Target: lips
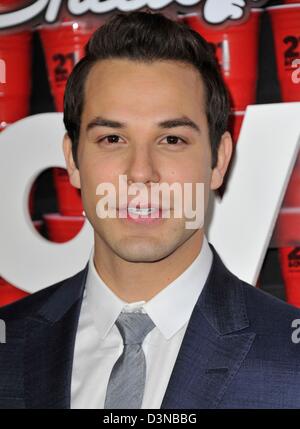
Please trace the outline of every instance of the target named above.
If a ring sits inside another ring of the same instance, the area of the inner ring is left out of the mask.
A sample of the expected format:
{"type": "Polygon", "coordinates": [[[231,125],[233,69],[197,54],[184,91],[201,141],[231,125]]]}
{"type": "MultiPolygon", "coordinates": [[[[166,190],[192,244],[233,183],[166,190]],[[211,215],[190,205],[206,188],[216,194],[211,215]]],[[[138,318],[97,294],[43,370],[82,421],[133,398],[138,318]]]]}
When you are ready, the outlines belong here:
{"type": "Polygon", "coordinates": [[[157,209],[157,210],[162,208],[159,205],[153,204],[144,203],[140,204],[132,204],[128,203],[130,204],[123,206],[121,206],[117,209],[122,210],[126,210],[129,208],[136,209],[151,209],[149,208],[157,209]]]}
{"type": "Polygon", "coordinates": [[[166,217],[170,217],[170,211],[168,211],[168,208],[163,208],[158,204],[153,203],[153,204],[145,202],[141,202],[137,204],[133,204],[133,200],[126,205],[120,205],[117,209],[119,218],[122,219],[139,223],[152,223],[156,224],[158,222],[164,221],[166,217]],[[148,213],[146,209],[154,209],[148,211],[148,213]],[[168,213],[165,216],[165,212],[168,213]],[[137,210],[140,209],[140,212],[137,210]]]}
{"type": "Polygon", "coordinates": [[[118,210],[121,215],[121,217],[129,217],[134,218],[139,217],[143,218],[156,217],[161,217],[163,211],[159,208],[153,208],[152,206],[152,210],[148,209],[148,207],[139,208],[131,207],[126,207],[128,208],[118,210]]]}
{"type": "Polygon", "coordinates": [[[137,205],[135,206],[131,205],[124,208],[118,208],[118,217],[121,219],[135,221],[139,223],[144,222],[155,222],[162,221],[165,216],[163,216],[164,211],[158,206],[154,207],[150,205],[137,205]],[[148,208],[152,208],[152,211],[147,211],[148,208]],[[138,210],[140,207],[141,211],[139,213],[138,210]],[[136,207],[138,209],[135,211],[136,207]]]}

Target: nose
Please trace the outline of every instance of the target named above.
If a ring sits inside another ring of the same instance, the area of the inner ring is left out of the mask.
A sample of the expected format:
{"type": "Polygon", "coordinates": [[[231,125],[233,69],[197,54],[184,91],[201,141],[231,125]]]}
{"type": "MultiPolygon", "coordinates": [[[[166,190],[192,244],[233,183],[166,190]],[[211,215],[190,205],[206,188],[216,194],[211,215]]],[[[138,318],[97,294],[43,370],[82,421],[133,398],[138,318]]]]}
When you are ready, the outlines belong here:
{"type": "Polygon", "coordinates": [[[145,146],[137,144],[131,151],[127,163],[127,167],[125,173],[127,176],[128,184],[140,182],[145,184],[153,182],[159,182],[160,176],[157,167],[157,162],[151,152],[151,148],[146,148],[145,146]]]}

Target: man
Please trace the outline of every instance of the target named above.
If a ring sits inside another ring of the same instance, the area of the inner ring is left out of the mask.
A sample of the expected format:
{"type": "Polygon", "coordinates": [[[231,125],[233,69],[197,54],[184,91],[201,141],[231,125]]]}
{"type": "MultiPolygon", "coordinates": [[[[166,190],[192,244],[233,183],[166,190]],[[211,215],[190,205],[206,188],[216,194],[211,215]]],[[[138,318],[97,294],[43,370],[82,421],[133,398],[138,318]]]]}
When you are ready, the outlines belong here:
{"type": "MultiPolygon", "coordinates": [[[[119,177],[126,177],[126,185],[145,187],[149,198],[151,187],[156,184],[204,184],[203,206],[206,212],[210,193],[221,186],[232,154],[232,139],[226,130],[229,110],[228,96],[209,45],[195,32],[156,13],[135,12],[127,14],[117,14],[97,31],[90,40],[85,58],[77,64],[67,84],[64,107],[65,136],[63,146],[68,171],[72,185],[80,188],[85,212],[94,230],[94,247],[86,267],[75,275],[0,310],[0,318],[6,321],[8,342],[0,347],[0,406],[12,408],[138,408],[186,409],[211,408],[296,408],[300,406],[300,389],[299,346],[292,339],[292,322],[300,318],[298,310],[239,279],[225,267],[213,245],[207,242],[203,226],[187,229],[185,215],[175,217],[175,196],[170,203],[170,217],[163,217],[164,209],[162,199],[157,206],[144,200],[134,207],[130,195],[126,204],[114,203],[118,217],[99,217],[99,184],[108,183],[121,194],[119,177]],[[159,217],[149,218],[153,210],[159,217]]],[[[193,191],[190,202],[197,202],[193,191]]]]}

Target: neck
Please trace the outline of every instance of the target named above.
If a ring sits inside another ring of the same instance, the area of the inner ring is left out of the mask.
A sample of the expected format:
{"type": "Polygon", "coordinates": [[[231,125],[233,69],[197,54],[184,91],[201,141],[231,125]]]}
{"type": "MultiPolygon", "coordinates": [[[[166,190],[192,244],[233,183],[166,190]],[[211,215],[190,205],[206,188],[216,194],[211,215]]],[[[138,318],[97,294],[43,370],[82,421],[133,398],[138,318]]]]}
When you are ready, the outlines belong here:
{"type": "Polygon", "coordinates": [[[95,236],[94,257],[94,265],[100,277],[105,283],[119,298],[128,303],[139,301],[148,301],[183,273],[189,267],[199,254],[203,243],[203,230],[197,230],[190,238],[175,250],[172,254],[156,262],[138,262],[128,262],[121,258],[106,246],[104,242],[95,236]]]}

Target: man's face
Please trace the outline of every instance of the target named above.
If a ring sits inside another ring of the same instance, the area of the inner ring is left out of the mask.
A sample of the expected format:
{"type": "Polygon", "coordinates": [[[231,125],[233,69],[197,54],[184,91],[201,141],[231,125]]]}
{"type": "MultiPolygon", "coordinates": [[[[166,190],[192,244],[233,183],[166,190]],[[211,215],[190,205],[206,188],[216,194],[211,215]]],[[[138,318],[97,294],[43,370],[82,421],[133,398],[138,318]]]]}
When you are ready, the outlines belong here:
{"type": "MultiPolygon", "coordinates": [[[[85,100],[81,121],[78,155],[79,171],[75,169],[70,173],[71,183],[80,188],[85,212],[95,231],[95,241],[100,246],[129,262],[153,262],[167,257],[196,234],[204,233],[201,229],[187,229],[185,225],[187,218],[174,218],[174,201],[171,197],[170,217],[150,222],[136,222],[125,219],[115,218],[102,219],[97,216],[96,207],[101,197],[95,193],[99,184],[109,182],[115,186],[117,198],[116,205],[118,209],[119,187],[119,175],[127,175],[128,185],[142,183],[149,189],[148,202],[151,203],[150,192],[151,184],[171,183],[180,183],[183,189],[184,183],[193,183],[193,193],[197,182],[204,184],[204,212],[208,204],[209,189],[213,187],[208,123],[205,112],[204,87],[198,71],[189,65],[174,61],[157,61],[151,64],[137,62],[125,59],[111,59],[100,61],[93,66],[88,76],[85,86],[85,100]],[[161,127],[160,123],[180,118],[192,121],[198,128],[190,126],[175,126],[161,127]],[[96,118],[103,118],[113,121],[123,123],[122,127],[100,125],[96,118]]],[[[135,198],[128,195],[128,202],[135,198]]],[[[195,204],[196,195],[191,198],[195,204]]],[[[69,174],[72,168],[69,161],[69,174]]]]}

